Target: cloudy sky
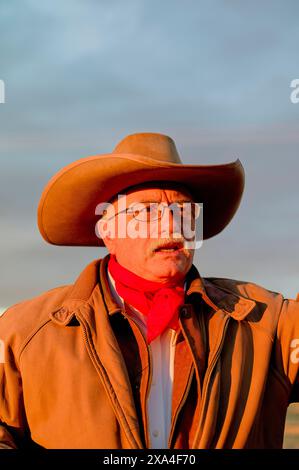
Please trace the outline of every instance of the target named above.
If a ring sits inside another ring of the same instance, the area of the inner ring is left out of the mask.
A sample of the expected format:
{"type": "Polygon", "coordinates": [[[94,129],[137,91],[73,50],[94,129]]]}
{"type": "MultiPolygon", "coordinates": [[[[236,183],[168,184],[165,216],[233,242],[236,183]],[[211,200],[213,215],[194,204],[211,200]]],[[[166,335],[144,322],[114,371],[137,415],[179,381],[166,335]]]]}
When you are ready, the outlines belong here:
{"type": "Polygon", "coordinates": [[[35,0],[0,2],[0,77],[5,83],[5,103],[0,105],[0,155],[1,169],[0,202],[1,238],[0,255],[0,306],[5,307],[59,285],[72,283],[89,262],[107,253],[101,248],[54,247],[40,237],[36,223],[36,210],[41,192],[50,177],[66,164],[85,156],[109,152],[124,135],[136,132],[159,132],[170,135],[175,141],[183,161],[190,164],[210,164],[241,160],[246,174],[246,187],[240,207],[231,223],[221,234],[205,242],[196,254],[195,263],[203,276],[219,276],[255,282],[288,297],[295,297],[299,289],[299,105],[290,101],[290,82],[299,76],[298,27],[299,3],[291,0],[250,1],[146,0],[54,0],[42,2],[35,0]]]}

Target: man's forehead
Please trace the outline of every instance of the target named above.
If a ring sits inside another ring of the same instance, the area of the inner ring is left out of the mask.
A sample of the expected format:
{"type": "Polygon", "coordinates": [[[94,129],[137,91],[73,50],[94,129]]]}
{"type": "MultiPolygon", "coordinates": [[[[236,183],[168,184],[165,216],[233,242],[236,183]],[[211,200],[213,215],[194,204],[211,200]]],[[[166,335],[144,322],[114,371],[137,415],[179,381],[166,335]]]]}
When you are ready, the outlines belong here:
{"type": "Polygon", "coordinates": [[[129,201],[134,200],[134,198],[139,201],[152,201],[159,200],[165,196],[173,199],[188,200],[192,200],[192,196],[190,192],[186,187],[181,184],[172,182],[160,184],[151,182],[151,183],[142,184],[131,187],[119,193],[126,195],[126,199],[129,201]]]}

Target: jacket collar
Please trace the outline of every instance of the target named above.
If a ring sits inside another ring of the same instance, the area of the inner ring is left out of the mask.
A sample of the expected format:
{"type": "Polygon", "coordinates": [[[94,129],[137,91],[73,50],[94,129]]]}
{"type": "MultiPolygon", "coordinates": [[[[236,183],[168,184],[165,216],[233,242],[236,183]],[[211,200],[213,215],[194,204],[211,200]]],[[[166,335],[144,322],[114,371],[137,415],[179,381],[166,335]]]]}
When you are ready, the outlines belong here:
{"type": "MultiPolygon", "coordinates": [[[[50,318],[55,322],[61,325],[68,325],[75,315],[77,309],[84,304],[90,305],[93,291],[99,285],[108,314],[111,315],[121,311],[121,308],[114,299],[111,293],[106,273],[107,265],[109,258],[109,254],[102,259],[97,259],[93,261],[86,266],[70,289],[63,303],[50,312],[50,318]]],[[[242,296],[228,289],[219,286],[207,278],[202,278],[196,268],[193,264],[187,275],[186,289],[187,303],[192,294],[199,295],[205,303],[209,305],[215,311],[220,309],[224,311],[233,318],[237,320],[242,320],[252,311],[256,304],[254,300],[242,296]]]]}
{"type": "Polygon", "coordinates": [[[220,286],[206,278],[201,277],[196,267],[193,264],[187,276],[187,289],[186,293],[188,297],[192,294],[200,294],[204,302],[214,309],[214,311],[223,310],[230,316],[236,320],[242,320],[253,310],[256,305],[255,301],[246,297],[244,297],[236,292],[220,286]]]}

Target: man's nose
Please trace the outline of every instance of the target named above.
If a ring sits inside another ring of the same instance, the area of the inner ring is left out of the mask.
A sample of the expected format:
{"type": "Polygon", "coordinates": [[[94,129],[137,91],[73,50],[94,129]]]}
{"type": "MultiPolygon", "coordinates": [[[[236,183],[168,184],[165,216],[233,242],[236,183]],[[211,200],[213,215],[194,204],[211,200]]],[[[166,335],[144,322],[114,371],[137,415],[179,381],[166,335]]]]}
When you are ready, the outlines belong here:
{"type": "Polygon", "coordinates": [[[177,215],[169,206],[165,206],[160,221],[161,235],[166,234],[171,235],[174,233],[182,233],[181,220],[180,216],[177,215]]]}

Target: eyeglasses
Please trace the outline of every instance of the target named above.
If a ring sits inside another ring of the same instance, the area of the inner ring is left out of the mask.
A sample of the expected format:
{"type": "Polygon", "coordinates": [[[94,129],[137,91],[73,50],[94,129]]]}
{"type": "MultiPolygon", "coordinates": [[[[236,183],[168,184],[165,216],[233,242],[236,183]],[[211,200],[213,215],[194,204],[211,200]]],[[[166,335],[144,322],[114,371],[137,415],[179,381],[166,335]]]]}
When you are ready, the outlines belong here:
{"type": "Polygon", "coordinates": [[[133,204],[129,207],[115,214],[109,218],[105,218],[105,213],[103,216],[104,219],[108,221],[119,214],[124,213],[131,215],[135,220],[148,223],[152,221],[160,220],[163,216],[166,208],[172,211],[173,215],[176,217],[190,217],[191,220],[195,220],[199,214],[200,208],[199,204],[191,201],[180,203],[173,203],[169,205],[166,203],[150,202],[152,203],[137,203],[133,204]]]}

